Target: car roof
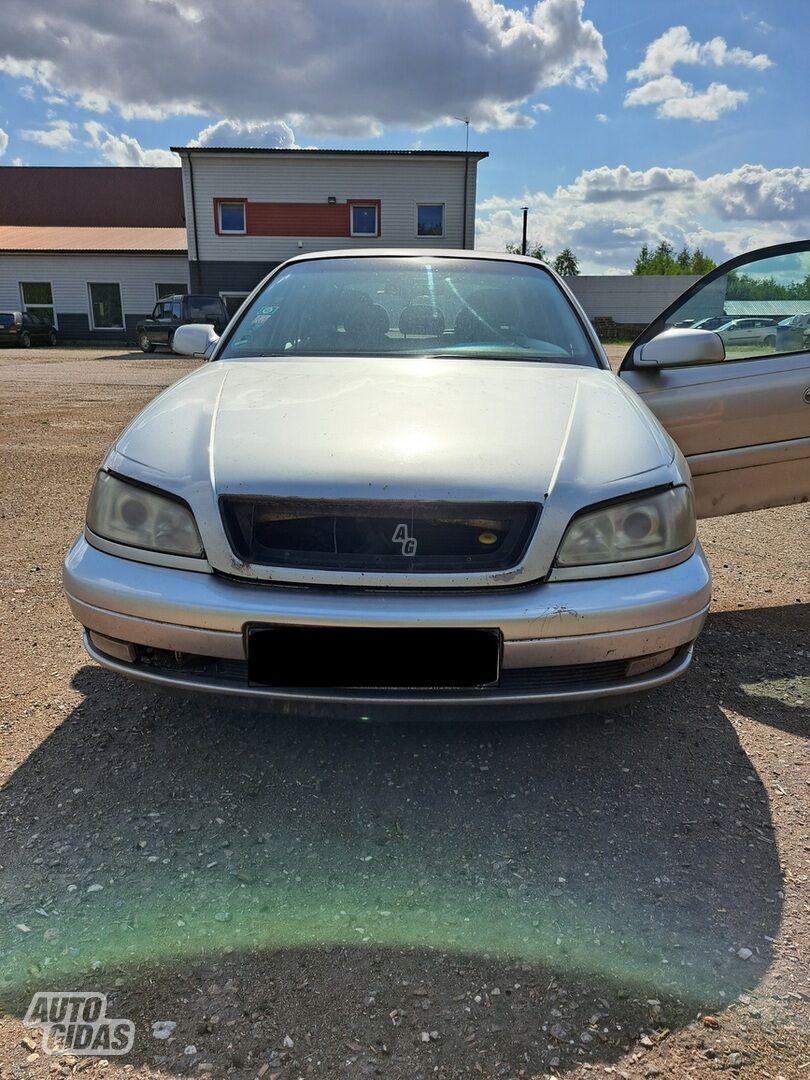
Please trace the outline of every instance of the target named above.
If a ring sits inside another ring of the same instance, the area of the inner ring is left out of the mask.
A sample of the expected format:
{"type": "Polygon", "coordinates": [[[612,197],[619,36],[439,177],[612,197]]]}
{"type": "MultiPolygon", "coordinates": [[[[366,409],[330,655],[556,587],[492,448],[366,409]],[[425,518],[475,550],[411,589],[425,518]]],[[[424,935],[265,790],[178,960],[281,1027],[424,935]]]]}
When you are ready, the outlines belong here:
{"type": "Polygon", "coordinates": [[[380,248],[337,249],[305,253],[286,260],[287,264],[318,259],[382,257],[441,258],[461,258],[479,261],[507,261],[537,266],[540,261],[532,257],[502,252],[465,249],[437,248],[416,249],[412,248],[380,248]]]}

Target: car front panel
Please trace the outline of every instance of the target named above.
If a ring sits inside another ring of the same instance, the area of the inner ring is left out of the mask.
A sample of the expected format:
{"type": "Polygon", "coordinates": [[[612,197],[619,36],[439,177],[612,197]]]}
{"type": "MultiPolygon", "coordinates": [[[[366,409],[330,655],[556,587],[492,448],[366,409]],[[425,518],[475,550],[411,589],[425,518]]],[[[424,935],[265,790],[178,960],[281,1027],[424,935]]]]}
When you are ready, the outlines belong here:
{"type": "Polygon", "coordinates": [[[489,702],[591,700],[646,688],[679,673],[688,662],[687,654],[705,619],[710,591],[708,566],[699,547],[686,561],[666,569],[611,579],[540,584],[512,589],[430,591],[300,588],[225,579],[222,575],[145,565],[97,550],[82,537],[75,544],[65,562],[65,589],[73,614],[87,630],[135,649],[126,663],[89,641],[90,652],[103,663],[151,682],[282,700],[393,701],[404,704],[452,701],[485,704],[489,702]],[[406,691],[337,687],[275,689],[250,685],[247,673],[247,630],[253,626],[386,629],[491,629],[502,639],[500,684],[482,689],[406,691]],[[665,663],[635,678],[630,664],[671,652],[665,663]]]}

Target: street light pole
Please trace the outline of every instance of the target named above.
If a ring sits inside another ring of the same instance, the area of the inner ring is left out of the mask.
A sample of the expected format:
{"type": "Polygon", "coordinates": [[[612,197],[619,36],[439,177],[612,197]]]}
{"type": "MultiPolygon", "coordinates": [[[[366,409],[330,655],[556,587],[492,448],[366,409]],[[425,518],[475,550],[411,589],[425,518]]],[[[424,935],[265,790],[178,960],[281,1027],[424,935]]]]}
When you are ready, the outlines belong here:
{"type": "Polygon", "coordinates": [[[523,218],[522,235],[521,254],[525,256],[527,253],[527,232],[528,210],[527,206],[522,207],[523,218]]]}

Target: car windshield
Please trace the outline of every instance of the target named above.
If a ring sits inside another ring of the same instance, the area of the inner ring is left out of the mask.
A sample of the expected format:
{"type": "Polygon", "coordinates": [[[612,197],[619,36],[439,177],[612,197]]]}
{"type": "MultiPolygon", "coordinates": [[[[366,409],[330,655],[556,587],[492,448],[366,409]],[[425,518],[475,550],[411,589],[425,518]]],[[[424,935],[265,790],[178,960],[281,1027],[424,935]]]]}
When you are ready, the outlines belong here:
{"type": "Polygon", "coordinates": [[[261,290],[229,336],[220,358],[247,358],[265,356],[366,356],[461,357],[532,360],[600,367],[596,353],[574,309],[554,278],[542,268],[506,260],[416,256],[319,258],[287,266],[261,290]]]}

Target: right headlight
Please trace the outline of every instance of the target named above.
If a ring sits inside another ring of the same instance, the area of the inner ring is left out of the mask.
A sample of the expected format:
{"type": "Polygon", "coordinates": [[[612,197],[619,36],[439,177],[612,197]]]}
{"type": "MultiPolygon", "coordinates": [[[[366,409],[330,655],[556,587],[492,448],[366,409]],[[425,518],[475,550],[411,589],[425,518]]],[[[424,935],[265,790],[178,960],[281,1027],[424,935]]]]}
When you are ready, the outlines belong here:
{"type": "Polygon", "coordinates": [[[645,496],[632,498],[582,513],[569,524],[557,554],[555,565],[562,567],[593,565],[629,561],[668,554],[688,546],[696,536],[696,523],[692,491],[684,485],[645,496]]]}
{"type": "Polygon", "coordinates": [[[91,532],[102,538],[122,544],[157,552],[200,558],[204,556],[204,550],[192,512],[185,503],[173,497],[122,479],[108,472],[100,471],[97,476],[87,509],[86,523],[91,532]]]}

